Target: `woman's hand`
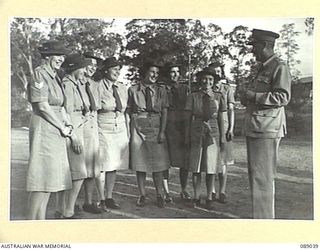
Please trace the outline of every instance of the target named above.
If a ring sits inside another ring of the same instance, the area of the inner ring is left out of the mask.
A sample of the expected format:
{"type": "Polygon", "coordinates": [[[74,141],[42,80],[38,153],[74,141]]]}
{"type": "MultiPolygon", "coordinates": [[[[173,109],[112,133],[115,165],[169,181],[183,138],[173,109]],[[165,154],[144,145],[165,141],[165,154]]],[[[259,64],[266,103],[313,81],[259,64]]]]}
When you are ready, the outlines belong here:
{"type": "Polygon", "coordinates": [[[228,141],[232,141],[234,136],[234,134],[232,130],[228,130],[226,134],[226,140],[228,141]]]}
{"type": "Polygon", "coordinates": [[[60,131],[62,136],[65,137],[70,137],[72,135],[73,129],[72,125],[67,125],[62,129],[60,131]]]}
{"type": "Polygon", "coordinates": [[[81,154],[83,150],[83,145],[82,145],[80,140],[79,140],[75,134],[74,133],[71,137],[71,146],[73,151],[77,154],[81,154]]]}
{"type": "Polygon", "coordinates": [[[165,137],[165,133],[163,132],[159,132],[158,137],[158,142],[160,145],[163,141],[164,143],[165,137]]]}

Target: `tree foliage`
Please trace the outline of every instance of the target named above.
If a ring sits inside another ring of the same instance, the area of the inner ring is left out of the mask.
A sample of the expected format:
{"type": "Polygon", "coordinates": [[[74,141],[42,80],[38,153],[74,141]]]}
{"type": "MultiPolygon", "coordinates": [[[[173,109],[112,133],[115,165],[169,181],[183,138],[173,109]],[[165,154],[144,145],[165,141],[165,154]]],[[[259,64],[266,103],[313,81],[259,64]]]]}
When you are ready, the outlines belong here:
{"type": "Polygon", "coordinates": [[[314,18],[310,17],[308,17],[307,19],[306,17],[304,24],[305,22],[306,27],[305,31],[309,36],[313,35],[314,27],[314,18]]]}
{"type": "MultiPolygon", "coordinates": [[[[139,67],[145,62],[150,60],[161,65],[174,61],[183,65],[191,71],[194,72],[208,65],[212,57],[215,46],[217,46],[217,38],[222,36],[222,31],[219,26],[212,24],[206,27],[199,20],[187,19],[133,19],[131,22],[127,23],[126,28],[128,32],[126,36],[127,42],[125,59],[133,66],[139,67]]],[[[132,70],[131,78],[135,78],[137,71],[132,70]]]]}
{"type": "Polygon", "coordinates": [[[300,48],[296,40],[296,39],[299,35],[301,33],[295,30],[295,24],[293,23],[289,23],[291,24],[286,24],[282,26],[283,28],[280,32],[280,38],[278,42],[278,47],[281,53],[278,55],[285,60],[290,69],[290,72],[292,76],[294,82],[296,82],[301,74],[301,73],[296,67],[297,65],[301,63],[301,61],[296,59],[296,56],[300,48]]]}
{"type": "MultiPolygon", "coordinates": [[[[254,57],[250,52],[251,47],[247,45],[251,32],[246,26],[236,26],[231,32],[226,33],[217,25],[213,23],[204,23],[196,19],[133,19],[125,25],[125,32],[121,34],[115,30],[115,20],[72,18],[14,18],[10,24],[11,48],[11,90],[12,110],[28,110],[28,103],[26,99],[26,87],[32,76],[33,69],[40,64],[40,56],[37,49],[42,42],[49,39],[63,40],[68,47],[75,51],[81,52],[89,50],[94,51],[103,58],[115,56],[125,61],[129,66],[128,80],[133,80],[138,78],[138,69],[144,62],[153,61],[161,65],[171,62],[175,62],[183,65],[183,79],[191,80],[194,74],[214,61],[222,61],[226,66],[226,70],[230,81],[238,85],[247,84],[255,73],[254,69],[256,64],[254,57]]],[[[295,29],[294,24],[286,24],[281,31],[281,37],[278,43],[278,51],[284,60],[286,60],[295,79],[299,77],[300,73],[296,68],[300,61],[295,59],[299,48],[296,39],[299,34],[295,29]]],[[[312,35],[314,27],[314,18],[305,18],[306,33],[312,35]]]]}
{"type": "Polygon", "coordinates": [[[74,51],[82,52],[86,50],[92,50],[99,53],[102,58],[120,54],[123,49],[123,37],[119,34],[108,31],[113,23],[98,19],[53,18],[46,19],[34,18],[14,18],[11,23],[10,28],[11,58],[11,81],[12,119],[16,119],[16,111],[19,112],[29,110],[26,92],[27,86],[32,79],[33,69],[40,64],[41,58],[38,49],[41,43],[49,39],[63,40],[66,45],[74,51]]]}

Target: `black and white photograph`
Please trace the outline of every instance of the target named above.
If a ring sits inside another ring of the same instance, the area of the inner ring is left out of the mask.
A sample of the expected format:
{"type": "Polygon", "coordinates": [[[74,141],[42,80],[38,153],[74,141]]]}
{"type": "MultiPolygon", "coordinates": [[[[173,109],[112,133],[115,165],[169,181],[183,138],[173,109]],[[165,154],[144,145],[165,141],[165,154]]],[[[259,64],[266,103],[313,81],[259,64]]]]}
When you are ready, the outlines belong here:
{"type": "Polygon", "coordinates": [[[315,18],[306,16],[297,18],[264,17],[254,18],[180,18],[166,19],[91,17],[13,17],[8,21],[10,40],[10,186],[9,221],[44,220],[72,221],[77,220],[139,219],[272,220],[314,220],[313,126],[314,34],[315,18]]]}

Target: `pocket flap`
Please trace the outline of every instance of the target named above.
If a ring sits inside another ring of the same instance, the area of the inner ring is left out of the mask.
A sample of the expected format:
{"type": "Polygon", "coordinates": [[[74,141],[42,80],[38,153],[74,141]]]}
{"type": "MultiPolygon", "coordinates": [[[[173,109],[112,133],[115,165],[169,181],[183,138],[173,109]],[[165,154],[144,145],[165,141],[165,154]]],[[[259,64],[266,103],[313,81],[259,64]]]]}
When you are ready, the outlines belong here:
{"type": "Polygon", "coordinates": [[[257,116],[273,117],[274,118],[278,116],[279,115],[280,109],[276,108],[276,109],[273,108],[271,109],[257,110],[252,112],[252,115],[257,116]]]}

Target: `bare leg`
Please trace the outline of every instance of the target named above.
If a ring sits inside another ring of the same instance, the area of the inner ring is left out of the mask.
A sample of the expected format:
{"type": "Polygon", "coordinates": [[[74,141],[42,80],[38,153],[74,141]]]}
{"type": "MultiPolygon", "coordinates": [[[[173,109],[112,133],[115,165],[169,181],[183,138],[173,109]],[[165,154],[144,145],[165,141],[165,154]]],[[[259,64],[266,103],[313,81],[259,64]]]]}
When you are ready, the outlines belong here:
{"type": "Polygon", "coordinates": [[[216,193],[215,182],[216,184],[216,174],[213,174],[213,177],[212,184],[213,182],[212,187],[212,193],[216,193]]]}
{"type": "Polygon", "coordinates": [[[219,173],[219,179],[220,193],[224,193],[225,195],[226,191],[227,175],[227,167],[228,166],[224,165],[222,167],[222,171],[223,172],[219,173]]]}
{"type": "Polygon", "coordinates": [[[42,203],[38,212],[37,217],[36,219],[39,220],[45,220],[46,218],[46,212],[48,203],[51,193],[45,193],[42,203]]]}
{"type": "Polygon", "coordinates": [[[116,177],[116,171],[109,171],[111,172],[106,172],[106,198],[108,199],[112,198],[112,194],[115,183],[116,177]]]}
{"type": "Polygon", "coordinates": [[[146,172],[141,172],[137,171],[136,173],[137,179],[138,188],[140,195],[141,196],[145,196],[145,184],[146,176],[146,172]]]}
{"type": "Polygon", "coordinates": [[[60,213],[62,215],[64,213],[65,207],[65,202],[66,192],[68,191],[60,191],[56,193],[56,212],[60,213]]]}
{"type": "Polygon", "coordinates": [[[180,168],[179,173],[180,180],[181,190],[182,192],[186,191],[186,190],[188,179],[189,172],[186,169],[180,168]]]}
{"type": "Polygon", "coordinates": [[[40,218],[43,214],[42,210],[44,209],[46,210],[47,203],[51,193],[45,192],[30,192],[29,197],[29,202],[27,212],[27,216],[26,216],[28,220],[35,220],[40,218]]]}
{"type": "Polygon", "coordinates": [[[201,173],[193,173],[192,181],[193,181],[194,194],[194,198],[195,200],[199,200],[200,198],[201,180],[201,173]]]}
{"type": "Polygon", "coordinates": [[[163,172],[153,172],[152,174],[154,185],[156,190],[156,194],[157,196],[159,195],[163,196],[163,172]]]}
{"type": "Polygon", "coordinates": [[[214,174],[206,174],[206,180],[207,196],[207,200],[212,200],[212,192],[214,191],[212,191],[214,188],[214,174]]]}
{"type": "Polygon", "coordinates": [[[97,186],[98,195],[99,200],[105,200],[105,190],[104,192],[105,186],[105,172],[101,172],[101,175],[99,177],[95,178],[96,188],[97,186]]]}
{"type": "Polygon", "coordinates": [[[83,179],[79,179],[81,180],[75,180],[72,182],[72,186],[73,185],[71,190],[66,191],[66,207],[64,212],[64,216],[66,217],[70,217],[74,215],[74,208],[76,200],[82,185],[83,181],[83,179]]]}
{"type": "Polygon", "coordinates": [[[168,184],[169,174],[169,170],[165,170],[164,172],[163,170],[163,184],[164,192],[167,194],[169,194],[169,188],[168,184]]]}
{"type": "Polygon", "coordinates": [[[84,180],[84,189],[85,197],[84,197],[85,199],[84,204],[92,204],[92,200],[94,185],[94,179],[92,178],[88,178],[84,180]]]}

